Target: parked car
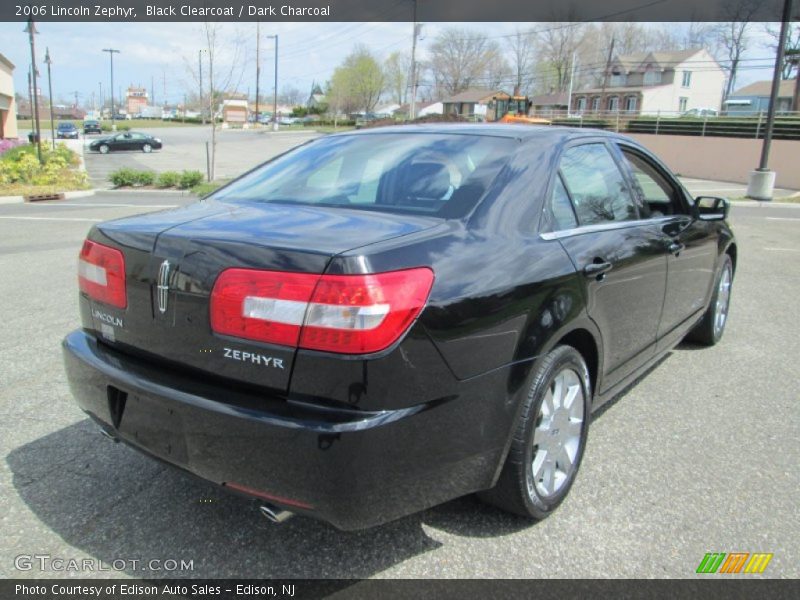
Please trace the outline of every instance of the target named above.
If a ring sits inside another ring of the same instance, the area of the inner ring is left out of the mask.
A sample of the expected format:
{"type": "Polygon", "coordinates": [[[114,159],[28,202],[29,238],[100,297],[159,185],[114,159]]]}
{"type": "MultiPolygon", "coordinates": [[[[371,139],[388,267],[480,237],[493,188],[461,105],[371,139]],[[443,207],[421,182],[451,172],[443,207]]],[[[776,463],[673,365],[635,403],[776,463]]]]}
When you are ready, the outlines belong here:
{"type": "Polygon", "coordinates": [[[79,139],[79,132],[74,123],[70,122],[60,122],[56,129],[56,137],[59,139],[79,139]]]}
{"type": "MultiPolygon", "coordinates": [[[[373,526],[472,492],[509,511],[539,520],[552,513],[571,489],[584,453],[591,414],[645,373],[686,336],[706,345],[718,343],[725,329],[737,251],[724,198],[692,197],[668,168],[636,140],[598,130],[508,125],[438,125],[374,129],[322,137],[269,161],[194,204],[174,210],[119,219],[93,226],[80,253],[78,276],[82,328],[68,335],[63,344],[67,375],[78,404],[108,436],[258,502],[264,515],[279,523],[295,513],[317,517],[346,530],[373,526]]],[[[632,426],[629,436],[646,434],[632,426]]]]}
{"type": "Polygon", "coordinates": [[[99,134],[103,133],[101,125],[99,121],[95,120],[86,120],[83,125],[84,135],[95,133],[99,134]]]}
{"type": "Polygon", "coordinates": [[[162,149],[162,142],[160,138],[156,138],[148,134],[136,132],[122,132],[114,135],[98,139],[92,142],[89,146],[90,150],[99,152],[105,154],[111,151],[128,150],[140,150],[146,153],[150,153],[153,149],[162,149]]]}

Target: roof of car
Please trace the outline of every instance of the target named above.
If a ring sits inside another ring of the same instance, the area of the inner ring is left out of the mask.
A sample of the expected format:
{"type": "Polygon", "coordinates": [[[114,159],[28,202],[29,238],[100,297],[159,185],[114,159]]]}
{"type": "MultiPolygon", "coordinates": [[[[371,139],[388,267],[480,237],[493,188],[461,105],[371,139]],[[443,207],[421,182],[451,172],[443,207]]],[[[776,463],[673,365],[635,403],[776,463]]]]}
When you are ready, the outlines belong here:
{"type": "Polygon", "coordinates": [[[368,128],[352,132],[343,133],[337,135],[368,135],[380,133],[428,133],[474,135],[511,138],[521,140],[538,139],[551,143],[557,143],[571,138],[593,136],[618,137],[616,134],[596,129],[566,127],[546,125],[506,124],[446,123],[430,123],[428,124],[411,124],[392,126],[368,128]]]}

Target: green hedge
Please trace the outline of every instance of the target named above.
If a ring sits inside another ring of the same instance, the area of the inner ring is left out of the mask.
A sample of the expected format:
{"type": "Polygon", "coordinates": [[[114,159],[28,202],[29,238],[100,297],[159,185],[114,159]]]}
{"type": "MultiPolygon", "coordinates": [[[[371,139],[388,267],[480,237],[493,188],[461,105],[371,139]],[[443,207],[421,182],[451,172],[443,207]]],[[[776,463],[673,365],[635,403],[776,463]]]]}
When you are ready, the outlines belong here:
{"type": "Polygon", "coordinates": [[[175,171],[169,171],[158,174],[152,171],[124,168],[112,172],[109,176],[109,181],[116,187],[156,186],[163,189],[169,188],[192,189],[203,181],[204,177],[200,171],[192,170],[186,170],[179,173],[175,171]]]}

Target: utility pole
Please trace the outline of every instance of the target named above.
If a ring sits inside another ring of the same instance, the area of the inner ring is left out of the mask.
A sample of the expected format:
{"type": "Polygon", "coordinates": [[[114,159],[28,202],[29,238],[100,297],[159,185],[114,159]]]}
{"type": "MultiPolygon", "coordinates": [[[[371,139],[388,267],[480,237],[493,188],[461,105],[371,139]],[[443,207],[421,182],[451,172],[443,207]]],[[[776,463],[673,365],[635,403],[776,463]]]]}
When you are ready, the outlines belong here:
{"type": "Polygon", "coordinates": [[[110,76],[111,110],[112,131],[116,131],[115,112],[114,96],[113,92],[114,82],[113,59],[114,53],[120,53],[118,49],[108,48],[103,50],[103,52],[108,52],[110,59],[110,76]]]}
{"type": "Polygon", "coordinates": [[[53,151],[55,151],[55,140],[54,123],[53,100],[52,88],[51,67],[51,59],[49,53],[49,46],[46,50],[45,61],[47,65],[48,79],[49,101],[51,132],[51,139],[53,151]]]}
{"type": "Polygon", "coordinates": [[[102,115],[104,108],[104,101],[102,89],[102,82],[103,81],[99,82],[99,99],[100,113],[99,120],[102,120],[102,115]]]}
{"type": "Polygon", "coordinates": [[[73,92],[75,100],[74,105],[74,106],[77,111],[78,108],[79,101],[78,98],[79,94],[78,90],[73,92]]]}
{"type": "Polygon", "coordinates": [[[795,49],[785,51],[787,59],[797,70],[795,74],[795,85],[793,93],[793,97],[790,109],[794,112],[800,112],[800,50],[795,49]]]}
{"type": "Polygon", "coordinates": [[[202,54],[203,50],[201,48],[198,52],[199,80],[199,99],[201,116],[202,124],[205,125],[205,114],[203,100],[203,87],[202,54]]]}
{"type": "Polygon", "coordinates": [[[152,106],[156,106],[154,89],[154,78],[151,74],[151,96],[149,105],[152,106]]]}
{"type": "Polygon", "coordinates": [[[38,33],[31,17],[28,22],[25,32],[29,34],[29,39],[31,54],[31,70],[33,90],[33,100],[35,124],[35,138],[37,146],[37,153],[40,164],[42,160],[40,133],[41,135],[38,103],[38,92],[37,83],[38,71],[36,67],[34,35],[38,33]]]}
{"type": "Polygon", "coordinates": [[[417,40],[420,28],[417,22],[417,0],[413,0],[413,20],[412,43],[411,57],[410,76],[411,96],[409,110],[409,118],[412,122],[416,117],[416,50],[417,40]]]}
{"type": "Polygon", "coordinates": [[[279,128],[277,111],[278,81],[278,34],[266,36],[271,39],[274,38],[275,42],[275,53],[274,76],[273,111],[273,131],[278,131],[279,128]]]}
{"type": "Polygon", "coordinates": [[[256,21],[256,70],[255,93],[255,117],[254,126],[258,128],[259,122],[259,94],[260,72],[260,22],[256,21]]]}
{"type": "Polygon", "coordinates": [[[576,64],[576,53],[577,52],[573,51],[569,86],[568,95],[568,102],[567,117],[569,118],[571,115],[572,98],[576,64]]]}
{"type": "Polygon", "coordinates": [[[610,70],[610,66],[613,56],[613,51],[615,44],[615,37],[612,36],[611,44],[610,46],[606,64],[604,72],[601,95],[600,110],[602,112],[605,105],[606,99],[606,91],[608,76],[610,70]]]}
{"type": "Polygon", "coordinates": [[[781,28],[779,38],[774,67],[770,99],[765,132],[759,166],[755,171],[751,172],[747,193],[748,197],[758,200],[767,201],[772,200],[776,173],[768,169],[768,161],[774,126],[774,122],[785,52],[786,40],[791,22],[791,17],[793,0],[784,0],[781,28]]]}

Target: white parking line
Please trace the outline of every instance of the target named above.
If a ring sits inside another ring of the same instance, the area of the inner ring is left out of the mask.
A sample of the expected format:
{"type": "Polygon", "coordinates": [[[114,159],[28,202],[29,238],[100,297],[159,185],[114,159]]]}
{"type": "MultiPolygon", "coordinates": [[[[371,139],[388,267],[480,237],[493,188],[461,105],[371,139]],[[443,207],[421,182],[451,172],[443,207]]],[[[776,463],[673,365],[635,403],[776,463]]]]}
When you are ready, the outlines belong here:
{"type": "Polygon", "coordinates": [[[59,207],[66,206],[91,208],[92,207],[114,207],[137,208],[174,208],[180,206],[173,204],[165,204],[147,205],[137,204],[115,203],[69,203],[59,202],[61,203],[44,204],[40,203],[32,204],[32,206],[38,206],[59,207]]]}
{"type": "Polygon", "coordinates": [[[107,219],[81,218],[73,218],[51,217],[38,217],[16,216],[0,216],[0,219],[11,220],[32,220],[55,221],[65,221],[88,222],[100,222],[107,219]]]}
{"type": "Polygon", "coordinates": [[[795,248],[791,248],[769,247],[765,247],[762,249],[770,251],[795,252],[800,252],[800,249],[795,248]]]}
{"type": "Polygon", "coordinates": [[[800,221],[800,218],[792,217],[765,217],[766,220],[787,221],[800,221]]]}

